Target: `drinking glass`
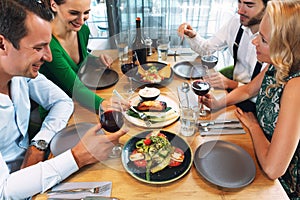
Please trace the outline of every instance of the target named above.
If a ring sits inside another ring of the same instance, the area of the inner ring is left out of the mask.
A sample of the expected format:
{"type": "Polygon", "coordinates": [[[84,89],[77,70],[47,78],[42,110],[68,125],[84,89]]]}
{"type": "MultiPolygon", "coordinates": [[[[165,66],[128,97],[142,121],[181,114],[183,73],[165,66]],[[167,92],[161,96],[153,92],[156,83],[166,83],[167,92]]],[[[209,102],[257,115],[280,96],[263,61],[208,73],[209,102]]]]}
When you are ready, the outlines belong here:
{"type": "Polygon", "coordinates": [[[124,31],[114,36],[115,41],[118,48],[118,53],[119,61],[124,61],[128,60],[129,46],[128,48],[129,40],[129,33],[128,31],[124,31]]]}
{"type": "Polygon", "coordinates": [[[169,47],[170,45],[169,36],[165,36],[160,38],[157,40],[157,48],[158,56],[158,60],[166,61],[167,59],[169,47]]]}
{"type": "MultiPolygon", "coordinates": [[[[201,79],[193,80],[191,84],[192,89],[195,94],[199,96],[203,96],[209,92],[211,87],[209,83],[209,82],[202,78],[201,79]]],[[[208,113],[204,108],[202,103],[198,103],[200,104],[200,110],[199,115],[204,117],[208,115],[208,113]]]]}
{"type": "Polygon", "coordinates": [[[132,78],[135,77],[138,71],[138,60],[137,56],[135,52],[133,52],[133,54],[128,56],[128,58],[127,60],[122,62],[121,66],[121,70],[124,75],[128,77],[129,83],[129,90],[127,92],[131,94],[135,92],[134,91],[132,83],[132,78]]]}
{"type": "MultiPolygon", "coordinates": [[[[208,69],[212,69],[216,66],[218,62],[218,58],[217,54],[212,53],[216,50],[213,50],[208,48],[207,47],[204,51],[203,55],[201,56],[201,60],[202,64],[208,67],[208,69]]],[[[216,48],[216,49],[217,52],[219,48],[216,48]]]]}
{"type": "MultiPolygon", "coordinates": [[[[99,107],[99,119],[103,129],[108,132],[113,133],[119,131],[124,124],[123,108],[122,107],[120,102],[114,101],[112,100],[110,105],[104,110],[101,104],[99,107]]],[[[122,150],[122,145],[120,144],[116,144],[113,148],[111,154],[108,156],[111,158],[115,158],[120,157],[122,150]]]]}
{"type": "Polygon", "coordinates": [[[174,56],[174,60],[176,63],[176,60],[177,62],[176,57],[181,54],[181,51],[183,43],[183,38],[178,35],[172,35],[171,38],[170,44],[170,48],[173,52],[174,56]]]}

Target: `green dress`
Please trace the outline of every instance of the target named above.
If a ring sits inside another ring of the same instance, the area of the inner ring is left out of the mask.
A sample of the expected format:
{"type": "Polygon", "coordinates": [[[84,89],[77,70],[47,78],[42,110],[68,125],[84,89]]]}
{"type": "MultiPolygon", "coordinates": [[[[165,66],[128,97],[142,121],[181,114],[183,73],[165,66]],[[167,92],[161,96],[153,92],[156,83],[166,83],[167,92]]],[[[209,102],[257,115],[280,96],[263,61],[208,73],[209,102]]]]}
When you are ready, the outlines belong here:
{"type": "MultiPolygon", "coordinates": [[[[270,66],[268,70],[265,75],[256,103],[257,117],[261,127],[262,127],[265,135],[270,142],[278,119],[278,115],[280,110],[280,99],[284,89],[284,86],[269,89],[269,98],[266,94],[266,90],[267,86],[271,84],[275,84],[275,72],[276,70],[274,66],[270,66]]],[[[279,180],[288,195],[291,199],[300,199],[300,154],[299,143],[286,172],[283,176],[279,178],[279,180]]],[[[286,79],[287,81],[295,77],[300,77],[300,71],[290,76],[286,79]]]]}
{"type": "Polygon", "coordinates": [[[69,96],[76,100],[82,105],[92,110],[97,112],[100,104],[104,100],[98,96],[92,91],[85,86],[79,79],[77,74],[84,60],[88,55],[87,46],[90,32],[89,28],[85,25],[83,25],[80,31],[78,31],[77,35],[79,43],[80,63],[76,64],[71,58],[68,54],[63,48],[57,39],[53,35],[50,44],[50,46],[53,58],[51,62],[46,62],[41,66],[40,72],[57,85],[69,96]]]}

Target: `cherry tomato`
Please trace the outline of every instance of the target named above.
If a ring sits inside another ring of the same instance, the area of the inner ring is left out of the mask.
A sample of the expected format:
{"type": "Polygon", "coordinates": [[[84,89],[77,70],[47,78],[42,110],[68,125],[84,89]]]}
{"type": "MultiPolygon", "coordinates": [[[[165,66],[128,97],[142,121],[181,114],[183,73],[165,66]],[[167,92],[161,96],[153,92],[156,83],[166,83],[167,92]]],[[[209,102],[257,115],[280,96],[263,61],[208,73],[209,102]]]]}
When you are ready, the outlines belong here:
{"type": "Polygon", "coordinates": [[[145,145],[150,145],[152,142],[150,138],[147,138],[143,141],[145,145]]]}

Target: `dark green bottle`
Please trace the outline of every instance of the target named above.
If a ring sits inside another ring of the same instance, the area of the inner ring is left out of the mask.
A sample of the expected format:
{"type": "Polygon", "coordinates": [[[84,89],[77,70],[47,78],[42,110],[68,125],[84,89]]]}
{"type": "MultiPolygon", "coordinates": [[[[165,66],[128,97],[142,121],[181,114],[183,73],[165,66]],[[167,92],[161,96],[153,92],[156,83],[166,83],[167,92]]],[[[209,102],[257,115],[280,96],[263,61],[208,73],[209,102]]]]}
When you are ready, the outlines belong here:
{"type": "Polygon", "coordinates": [[[137,17],[136,20],[136,36],[132,44],[132,50],[136,52],[138,59],[141,65],[146,63],[147,61],[147,54],[145,42],[143,36],[141,32],[141,21],[140,17],[137,17]]]}

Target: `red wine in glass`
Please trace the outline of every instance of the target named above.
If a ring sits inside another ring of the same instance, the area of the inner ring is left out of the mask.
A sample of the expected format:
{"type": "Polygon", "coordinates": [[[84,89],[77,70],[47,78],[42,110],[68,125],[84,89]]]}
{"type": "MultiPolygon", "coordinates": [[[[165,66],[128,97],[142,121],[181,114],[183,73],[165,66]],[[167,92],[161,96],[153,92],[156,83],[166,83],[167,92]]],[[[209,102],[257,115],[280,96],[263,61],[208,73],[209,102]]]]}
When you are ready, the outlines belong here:
{"type": "MultiPolygon", "coordinates": [[[[204,79],[199,79],[201,80],[194,80],[191,85],[192,85],[192,89],[196,95],[197,94],[199,96],[203,96],[209,92],[210,88],[211,88],[209,83],[208,82],[203,80],[204,79]]],[[[200,111],[199,115],[202,116],[206,116],[207,114],[207,112],[203,109],[203,105],[204,104],[200,103],[200,111]]]]}
{"type": "Polygon", "coordinates": [[[192,88],[195,94],[200,95],[198,96],[203,96],[209,92],[210,88],[210,84],[208,82],[201,80],[196,80],[192,82],[192,88]]]}
{"type": "Polygon", "coordinates": [[[124,123],[123,115],[122,112],[114,110],[109,110],[100,114],[100,122],[102,126],[102,128],[109,132],[116,132],[120,130],[124,123]]]}

